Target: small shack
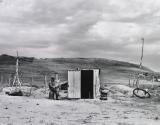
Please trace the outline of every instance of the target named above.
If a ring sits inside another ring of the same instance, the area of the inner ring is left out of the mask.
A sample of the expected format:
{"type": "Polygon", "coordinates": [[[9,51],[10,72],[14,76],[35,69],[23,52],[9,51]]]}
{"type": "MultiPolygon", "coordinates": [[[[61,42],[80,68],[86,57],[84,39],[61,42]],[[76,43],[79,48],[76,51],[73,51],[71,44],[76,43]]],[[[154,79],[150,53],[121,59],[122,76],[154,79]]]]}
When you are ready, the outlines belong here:
{"type": "Polygon", "coordinates": [[[69,70],[68,73],[68,98],[73,99],[94,99],[99,97],[100,95],[99,89],[100,87],[100,70],[98,69],[84,69],[80,70],[69,70]]]}

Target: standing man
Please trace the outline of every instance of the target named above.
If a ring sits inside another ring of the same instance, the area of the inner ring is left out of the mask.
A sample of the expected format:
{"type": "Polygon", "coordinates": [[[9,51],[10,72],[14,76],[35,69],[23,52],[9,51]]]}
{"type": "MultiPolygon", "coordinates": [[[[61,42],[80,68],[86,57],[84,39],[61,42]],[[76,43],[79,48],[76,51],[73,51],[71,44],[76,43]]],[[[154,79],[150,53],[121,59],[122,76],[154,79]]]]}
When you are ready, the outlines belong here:
{"type": "Polygon", "coordinates": [[[58,100],[59,98],[59,93],[60,87],[59,89],[59,84],[57,81],[56,82],[54,77],[51,77],[51,80],[49,84],[49,91],[50,89],[49,95],[49,99],[54,99],[58,100]]]}

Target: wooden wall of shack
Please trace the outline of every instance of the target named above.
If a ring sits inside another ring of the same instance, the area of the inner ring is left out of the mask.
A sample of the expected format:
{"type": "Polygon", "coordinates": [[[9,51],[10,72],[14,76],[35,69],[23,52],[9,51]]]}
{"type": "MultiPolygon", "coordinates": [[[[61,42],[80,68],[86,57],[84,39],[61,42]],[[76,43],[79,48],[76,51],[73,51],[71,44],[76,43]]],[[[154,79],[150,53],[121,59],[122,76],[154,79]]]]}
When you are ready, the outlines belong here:
{"type": "MultiPolygon", "coordinates": [[[[68,98],[74,99],[78,98],[77,99],[81,98],[81,70],[69,70],[68,73],[68,86],[69,84],[68,91],[68,98]]],[[[99,92],[100,86],[100,70],[98,69],[83,69],[86,70],[93,70],[93,97],[94,99],[99,97],[100,95],[100,90],[99,92]]]]}

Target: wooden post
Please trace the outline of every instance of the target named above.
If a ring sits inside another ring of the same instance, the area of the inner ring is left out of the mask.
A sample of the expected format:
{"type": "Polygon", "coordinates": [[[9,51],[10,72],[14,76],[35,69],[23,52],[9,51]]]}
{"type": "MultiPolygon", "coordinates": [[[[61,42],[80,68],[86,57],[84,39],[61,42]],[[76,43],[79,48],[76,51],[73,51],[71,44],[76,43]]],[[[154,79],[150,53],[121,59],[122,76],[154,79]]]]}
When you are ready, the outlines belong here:
{"type": "Polygon", "coordinates": [[[143,55],[144,51],[144,38],[140,39],[142,40],[142,48],[141,52],[142,50],[141,54],[140,65],[140,70],[142,67],[143,57],[144,53],[143,55]]]}
{"type": "Polygon", "coordinates": [[[1,84],[3,84],[3,75],[1,73],[1,84]]]}
{"type": "Polygon", "coordinates": [[[2,85],[2,74],[1,72],[0,77],[1,81],[0,82],[2,85]]]}
{"type": "Polygon", "coordinates": [[[32,74],[31,81],[32,86],[33,85],[34,79],[32,74]]]}
{"type": "Polygon", "coordinates": [[[47,90],[47,75],[45,73],[44,77],[44,81],[45,89],[45,94],[47,90]]]}
{"type": "Polygon", "coordinates": [[[9,86],[10,88],[11,86],[11,75],[9,75],[9,80],[8,78],[9,86]]]}
{"type": "Polygon", "coordinates": [[[154,74],[152,77],[152,90],[154,87],[154,85],[153,85],[155,81],[154,74]]]}
{"type": "Polygon", "coordinates": [[[129,88],[131,85],[131,74],[129,74],[129,88]]]}
{"type": "Polygon", "coordinates": [[[29,96],[31,96],[32,92],[33,79],[33,75],[32,74],[30,85],[31,86],[29,96]]]}
{"type": "Polygon", "coordinates": [[[59,80],[59,76],[57,72],[55,75],[55,80],[58,81],[59,80]]]}

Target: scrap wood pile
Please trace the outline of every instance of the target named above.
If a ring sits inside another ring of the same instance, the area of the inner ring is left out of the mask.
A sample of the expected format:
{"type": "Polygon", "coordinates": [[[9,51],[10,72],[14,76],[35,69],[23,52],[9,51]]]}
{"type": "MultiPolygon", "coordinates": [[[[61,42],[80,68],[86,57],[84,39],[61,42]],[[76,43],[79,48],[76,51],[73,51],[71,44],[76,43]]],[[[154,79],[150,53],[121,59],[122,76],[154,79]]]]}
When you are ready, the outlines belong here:
{"type": "MultiPolygon", "coordinates": [[[[1,94],[3,95],[5,94],[6,96],[6,94],[10,96],[29,96],[33,98],[48,98],[49,93],[49,89],[47,88],[39,88],[31,87],[23,86],[19,89],[18,87],[16,90],[16,87],[4,87],[2,90],[1,94]]],[[[66,90],[61,90],[60,93],[60,98],[65,98],[67,97],[67,93],[66,90]]]]}
{"type": "Polygon", "coordinates": [[[4,87],[2,90],[2,94],[5,94],[13,96],[30,96],[32,91],[33,91],[37,88],[25,86],[21,86],[20,88],[18,87],[4,87]]]}

